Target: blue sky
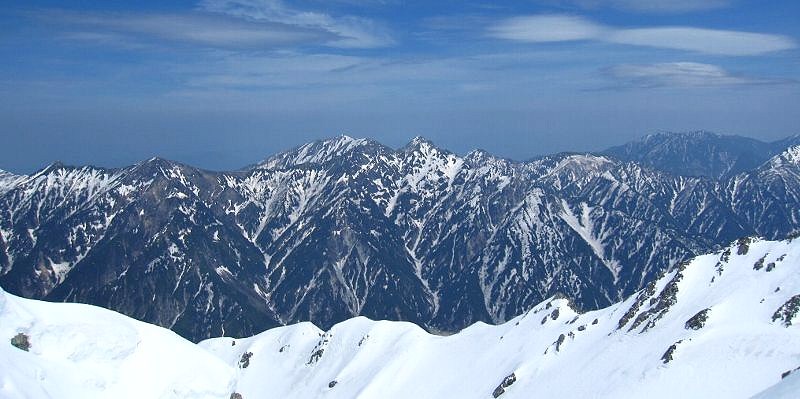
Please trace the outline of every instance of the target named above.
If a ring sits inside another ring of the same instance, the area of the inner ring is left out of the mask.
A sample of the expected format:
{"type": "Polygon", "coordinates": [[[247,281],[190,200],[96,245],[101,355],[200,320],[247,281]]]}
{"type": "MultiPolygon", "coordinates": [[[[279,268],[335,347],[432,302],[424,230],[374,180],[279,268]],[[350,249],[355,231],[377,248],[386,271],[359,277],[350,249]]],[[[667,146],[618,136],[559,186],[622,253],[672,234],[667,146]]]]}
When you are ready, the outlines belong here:
{"type": "Polygon", "coordinates": [[[533,0],[483,2],[375,0],[206,0],[198,1],[39,1],[5,2],[0,13],[0,169],[28,173],[56,160],[74,164],[121,166],[157,155],[212,169],[234,169],[306,141],[341,134],[373,138],[397,148],[419,134],[457,153],[479,147],[514,160],[565,150],[586,151],[602,149],[655,131],[709,130],[770,140],[800,133],[800,2],[729,0],[533,0]]]}

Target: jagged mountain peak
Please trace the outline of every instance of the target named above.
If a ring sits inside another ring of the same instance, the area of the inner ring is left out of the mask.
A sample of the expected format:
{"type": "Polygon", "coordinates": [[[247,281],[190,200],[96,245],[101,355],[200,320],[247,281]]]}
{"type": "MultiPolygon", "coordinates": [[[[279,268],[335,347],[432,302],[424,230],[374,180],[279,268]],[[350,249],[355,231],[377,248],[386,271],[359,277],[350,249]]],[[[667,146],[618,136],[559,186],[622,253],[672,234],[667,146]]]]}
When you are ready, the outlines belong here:
{"type": "Polygon", "coordinates": [[[565,154],[559,163],[562,165],[574,165],[586,170],[593,170],[602,169],[610,165],[614,164],[614,161],[605,156],[588,153],[575,153],[573,154],[565,154]]]}
{"type": "Polygon", "coordinates": [[[796,145],[787,148],[783,151],[777,154],[760,166],[757,170],[758,175],[762,178],[780,177],[783,181],[791,175],[796,176],[800,176],[800,145],[796,145]]]}
{"type": "Polygon", "coordinates": [[[54,172],[60,170],[69,169],[73,169],[74,167],[57,160],[49,164],[43,168],[33,173],[34,176],[39,175],[46,175],[54,172]]]}
{"type": "Polygon", "coordinates": [[[796,145],[791,147],[790,147],[785,150],[776,156],[775,158],[779,158],[784,161],[792,164],[796,165],[800,164],[800,145],[796,145]]]}
{"type": "Polygon", "coordinates": [[[433,141],[423,136],[417,136],[413,137],[405,146],[407,148],[412,148],[416,147],[425,146],[436,147],[436,146],[433,142],[433,141]]]}
{"type": "Polygon", "coordinates": [[[388,148],[374,140],[365,138],[355,138],[345,135],[340,135],[329,138],[317,140],[312,142],[303,144],[292,149],[275,155],[256,165],[253,169],[281,169],[306,164],[319,164],[328,162],[336,158],[355,151],[375,151],[388,150],[388,148]]]}
{"type": "Polygon", "coordinates": [[[495,156],[487,151],[483,149],[477,148],[479,149],[474,149],[468,152],[464,157],[465,160],[469,159],[476,160],[484,159],[489,158],[495,158],[495,156]]]}
{"type": "Polygon", "coordinates": [[[144,177],[160,175],[167,177],[176,177],[185,173],[193,173],[201,170],[192,166],[176,161],[156,156],[140,162],[130,167],[123,169],[128,173],[144,177]]]}
{"type": "Polygon", "coordinates": [[[396,151],[401,154],[420,154],[426,157],[434,156],[435,157],[448,157],[462,159],[450,151],[436,145],[433,141],[421,136],[416,136],[408,143],[403,147],[396,151]]]}
{"type": "Polygon", "coordinates": [[[521,163],[510,159],[497,156],[483,149],[474,149],[465,154],[463,158],[464,163],[472,166],[473,167],[479,168],[483,166],[494,165],[501,165],[504,167],[515,167],[520,165],[521,163]]]}

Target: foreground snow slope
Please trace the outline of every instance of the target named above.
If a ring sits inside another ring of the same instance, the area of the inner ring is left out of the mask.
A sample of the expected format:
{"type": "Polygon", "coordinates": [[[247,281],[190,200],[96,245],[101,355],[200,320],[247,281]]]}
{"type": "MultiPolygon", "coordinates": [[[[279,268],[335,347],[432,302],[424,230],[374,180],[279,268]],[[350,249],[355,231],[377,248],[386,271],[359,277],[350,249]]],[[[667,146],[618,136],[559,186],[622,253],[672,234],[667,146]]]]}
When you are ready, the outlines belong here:
{"type": "Polygon", "coordinates": [[[0,398],[56,398],[60,399],[115,398],[223,398],[230,394],[234,373],[231,368],[213,356],[168,330],[132,319],[109,310],[82,304],[56,304],[18,298],[0,290],[0,336],[3,340],[0,346],[0,398]],[[21,351],[8,343],[18,332],[27,335],[31,344],[29,352],[21,351]]]}
{"type": "Polygon", "coordinates": [[[781,382],[781,373],[800,366],[800,250],[800,240],[780,241],[743,240],[718,253],[702,256],[677,267],[633,297],[603,310],[579,314],[563,299],[549,299],[501,326],[476,324],[452,336],[432,336],[413,324],[354,318],[323,332],[308,322],[274,329],[246,339],[216,338],[193,345],[168,332],[104,310],[82,305],[51,304],[21,299],[4,293],[0,297],[0,333],[6,344],[0,344],[0,397],[137,397],[228,397],[235,391],[245,398],[491,398],[495,393],[505,398],[554,397],[749,397],[763,391],[763,397],[790,397],[796,374],[781,382]],[[30,334],[32,346],[29,354],[13,347],[6,342],[18,332],[30,334]]]}
{"type": "Polygon", "coordinates": [[[800,240],[777,242],[759,241],[738,243],[720,253],[702,256],[672,271],[638,295],[612,307],[579,315],[562,299],[552,299],[501,326],[477,324],[449,337],[429,335],[412,324],[351,319],[324,333],[307,324],[271,330],[246,340],[214,339],[200,343],[234,366],[245,351],[253,354],[248,368],[240,370],[236,390],[246,398],[277,397],[490,397],[502,380],[513,373],[516,381],[504,391],[503,398],[563,397],[748,397],[780,381],[782,372],[800,366],[800,326],[787,324],[796,321],[792,310],[773,320],[776,311],[800,291],[800,240]],[[705,323],[700,316],[687,326],[687,321],[708,308],[705,323]],[[675,343],[671,361],[665,363],[664,356],[675,343]]]}

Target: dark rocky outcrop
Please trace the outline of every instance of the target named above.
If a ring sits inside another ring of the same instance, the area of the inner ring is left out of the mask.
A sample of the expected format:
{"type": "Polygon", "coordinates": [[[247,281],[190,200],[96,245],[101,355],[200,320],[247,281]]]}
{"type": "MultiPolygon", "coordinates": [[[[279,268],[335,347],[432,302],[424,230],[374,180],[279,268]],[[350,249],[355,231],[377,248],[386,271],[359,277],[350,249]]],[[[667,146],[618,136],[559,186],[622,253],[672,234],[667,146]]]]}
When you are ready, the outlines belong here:
{"type": "Polygon", "coordinates": [[[677,301],[678,284],[683,278],[683,272],[689,263],[680,263],[674,277],[667,283],[657,297],[650,299],[649,303],[650,307],[648,310],[641,313],[632,324],[628,331],[633,330],[646,321],[647,323],[640,332],[643,333],[655,326],[656,322],[662,318],[677,301]]]}
{"type": "Polygon", "coordinates": [[[702,310],[693,316],[685,322],[685,329],[698,330],[704,327],[706,321],[707,321],[710,310],[707,308],[702,310]]]}
{"type": "MultiPolygon", "coordinates": [[[[617,330],[622,329],[638,312],[647,299],[652,296],[655,292],[656,285],[656,281],[651,281],[637,296],[634,302],[631,306],[626,312],[620,319],[618,323],[617,330]]],[[[595,323],[597,320],[595,318],[595,323]]]]}
{"type": "Polygon", "coordinates": [[[754,240],[751,238],[740,238],[737,242],[737,255],[745,255],[748,253],[749,249],[749,244],[754,240]]]}
{"type": "Polygon", "coordinates": [[[29,338],[26,334],[20,332],[16,335],[10,340],[11,344],[12,345],[20,349],[25,351],[29,351],[31,344],[29,338]]]}
{"type": "Polygon", "coordinates": [[[762,257],[757,261],[754,263],[753,268],[753,269],[757,271],[763,268],[766,256],[765,256],[763,257],[762,257]]]}
{"type": "Polygon", "coordinates": [[[681,339],[670,346],[665,352],[662,356],[661,359],[664,364],[666,364],[673,360],[673,356],[675,351],[676,351],[677,347],[682,341],[681,339]]]}
{"type": "Polygon", "coordinates": [[[321,338],[312,350],[310,357],[307,363],[309,365],[313,364],[319,361],[322,357],[329,342],[330,338],[330,333],[326,333],[321,336],[321,338]]]}
{"type": "Polygon", "coordinates": [[[516,378],[515,373],[511,373],[511,374],[504,378],[502,382],[495,388],[492,394],[493,398],[497,398],[503,394],[507,388],[511,386],[512,384],[516,382],[516,378]]]}
{"type": "Polygon", "coordinates": [[[783,372],[781,375],[781,379],[783,379],[787,377],[793,373],[800,370],[800,367],[797,367],[797,368],[783,372]]]}
{"type": "Polygon", "coordinates": [[[564,334],[560,334],[556,341],[554,343],[556,352],[559,352],[562,344],[565,342],[566,337],[564,334]]]}
{"type": "Polygon", "coordinates": [[[800,309],[800,294],[794,296],[788,300],[775,311],[772,317],[773,322],[780,320],[787,327],[791,326],[794,319],[800,309]]]}
{"type": "Polygon", "coordinates": [[[243,369],[248,367],[250,364],[250,360],[254,353],[250,352],[245,352],[240,359],[238,363],[239,363],[239,367],[243,369]]]}

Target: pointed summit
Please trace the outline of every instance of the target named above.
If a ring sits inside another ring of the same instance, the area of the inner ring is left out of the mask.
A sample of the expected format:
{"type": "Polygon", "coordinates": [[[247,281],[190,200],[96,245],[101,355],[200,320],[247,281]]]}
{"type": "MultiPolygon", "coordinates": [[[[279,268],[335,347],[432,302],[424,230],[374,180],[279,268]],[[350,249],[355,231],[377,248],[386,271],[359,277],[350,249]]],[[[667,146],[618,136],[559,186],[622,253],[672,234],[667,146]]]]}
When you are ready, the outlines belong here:
{"type": "Polygon", "coordinates": [[[325,163],[337,157],[356,151],[374,151],[386,148],[381,144],[371,139],[359,138],[354,138],[345,134],[319,140],[301,145],[291,150],[283,152],[271,157],[256,165],[253,169],[277,169],[287,168],[309,163],[325,163]]]}
{"type": "Polygon", "coordinates": [[[55,161],[50,164],[44,168],[34,173],[34,176],[46,175],[65,168],[72,168],[60,161],[55,161]]]}
{"type": "Polygon", "coordinates": [[[416,136],[403,148],[417,148],[426,145],[432,147],[436,147],[436,145],[430,140],[422,136],[416,136]]]}
{"type": "Polygon", "coordinates": [[[405,153],[411,153],[415,151],[418,151],[423,154],[433,154],[433,153],[445,155],[451,155],[452,153],[445,149],[440,148],[430,140],[422,136],[416,136],[407,144],[398,151],[405,153]]]}
{"type": "Polygon", "coordinates": [[[176,164],[176,162],[157,156],[155,156],[143,161],[142,161],[136,165],[136,168],[141,169],[156,168],[160,167],[163,168],[167,168],[172,166],[176,164]]]}
{"type": "Polygon", "coordinates": [[[774,169],[782,167],[795,166],[800,166],[800,145],[796,145],[787,148],[783,151],[773,157],[763,165],[760,169],[774,169]]]}

